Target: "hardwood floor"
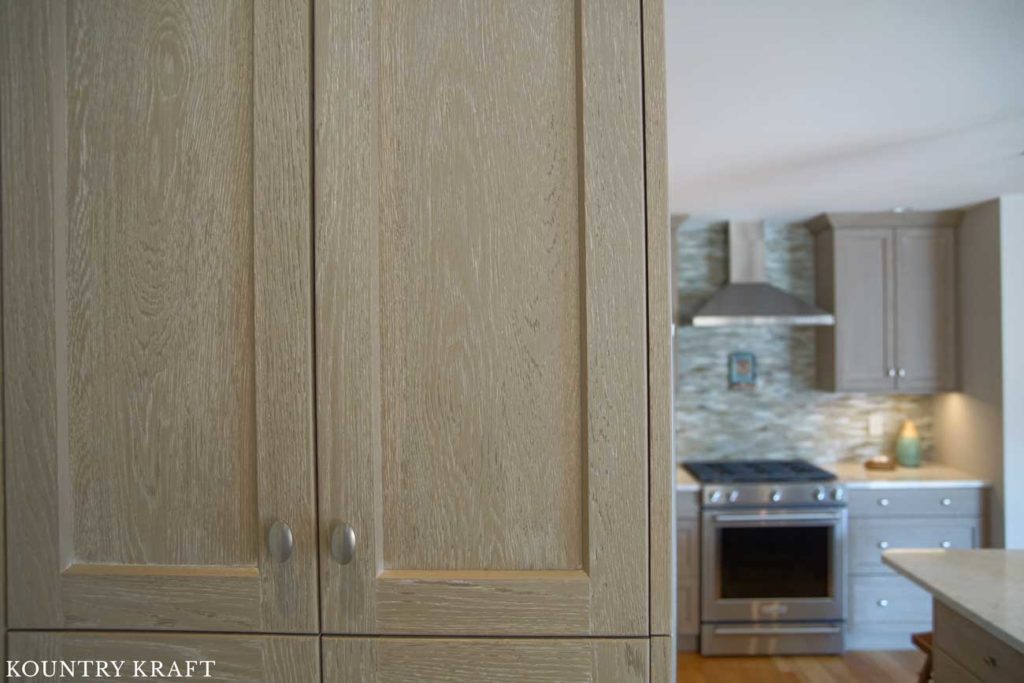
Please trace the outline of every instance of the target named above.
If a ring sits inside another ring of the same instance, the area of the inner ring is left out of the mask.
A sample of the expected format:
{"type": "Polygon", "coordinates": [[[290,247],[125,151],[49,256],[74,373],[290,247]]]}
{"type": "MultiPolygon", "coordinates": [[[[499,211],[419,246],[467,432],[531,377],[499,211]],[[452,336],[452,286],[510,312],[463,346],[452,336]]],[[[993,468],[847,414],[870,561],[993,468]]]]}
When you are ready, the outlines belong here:
{"type": "Polygon", "coordinates": [[[677,683],[828,683],[832,682],[855,683],[916,682],[918,672],[924,661],[924,654],[913,650],[900,651],[863,651],[849,652],[841,656],[745,657],[702,657],[693,653],[679,653],[677,683]]]}

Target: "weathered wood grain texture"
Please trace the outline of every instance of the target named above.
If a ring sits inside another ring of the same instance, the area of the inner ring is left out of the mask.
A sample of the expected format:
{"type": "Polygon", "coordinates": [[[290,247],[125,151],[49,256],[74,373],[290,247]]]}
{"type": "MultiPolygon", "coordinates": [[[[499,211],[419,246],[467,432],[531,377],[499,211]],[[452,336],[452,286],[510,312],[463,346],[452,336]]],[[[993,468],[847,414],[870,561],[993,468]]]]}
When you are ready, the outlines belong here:
{"type": "Polygon", "coordinates": [[[649,680],[653,683],[674,683],[676,679],[676,656],[675,638],[671,636],[651,636],[650,641],[650,675],[649,680]]]}
{"type": "Polygon", "coordinates": [[[8,418],[8,499],[18,516],[9,541],[20,550],[10,569],[12,626],[37,628],[86,627],[104,628],[316,630],[315,521],[310,392],[312,369],[310,326],[308,106],[263,95],[272,90],[308,98],[309,58],[294,35],[309,32],[308,19],[267,0],[256,3],[8,2],[3,3],[3,166],[26,170],[3,179],[4,326],[15,372],[5,386],[8,418]],[[263,527],[279,516],[294,526],[300,548],[284,573],[264,556],[263,527]],[[273,294],[253,299],[256,280],[273,288],[273,294]],[[287,146],[292,157],[279,160],[269,140],[287,146]],[[261,119],[253,124],[253,98],[260,98],[261,119]],[[305,320],[305,339],[292,326],[305,320]],[[275,404],[305,398],[289,409],[275,404]],[[305,156],[306,177],[295,170],[305,156]]]}
{"type": "Polygon", "coordinates": [[[647,237],[647,295],[650,503],[650,630],[652,634],[673,635],[675,631],[674,518],[675,489],[673,434],[672,306],[673,290],[671,262],[671,243],[667,183],[667,133],[665,92],[664,15],[664,0],[643,0],[643,16],[645,161],[647,237]]]}
{"type": "Polygon", "coordinates": [[[612,2],[479,3],[444,0],[411,4],[320,0],[316,6],[315,176],[317,389],[323,618],[326,632],[430,633],[430,628],[465,634],[645,635],[648,631],[646,345],[642,98],[639,6],[612,2]],[[330,533],[343,522],[357,529],[358,549],[354,562],[340,567],[328,555],[330,533]],[[521,603],[514,619],[503,618],[494,592],[511,573],[521,603]]]}
{"type": "Polygon", "coordinates": [[[160,662],[166,672],[173,661],[183,668],[185,660],[213,660],[208,680],[226,683],[314,683],[320,681],[319,639],[315,636],[289,636],[146,633],[46,632],[11,632],[10,637],[10,652],[12,659],[61,660],[109,660],[126,662],[119,677],[111,676],[109,680],[139,680],[133,673],[133,661],[140,660],[160,662]]]}
{"type": "Polygon", "coordinates": [[[323,642],[323,680],[327,683],[347,683],[352,680],[370,683],[402,683],[413,680],[425,683],[476,683],[483,681],[502,683],[637,683],[649,681],[648,639],[618,640],[488,640],[380,638],[376,639],[324,637],[323,642]]]}

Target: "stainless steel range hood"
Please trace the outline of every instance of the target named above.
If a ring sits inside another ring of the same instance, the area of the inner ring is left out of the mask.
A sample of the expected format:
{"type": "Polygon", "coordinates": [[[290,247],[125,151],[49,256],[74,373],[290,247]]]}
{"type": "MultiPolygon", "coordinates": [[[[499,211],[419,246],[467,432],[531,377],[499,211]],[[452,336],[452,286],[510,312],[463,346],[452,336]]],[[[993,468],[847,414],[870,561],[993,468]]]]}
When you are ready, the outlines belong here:
{"type": "Polygon", "coordinates": [[[729,283],[717,292],[683,323],[697,327],[748,326],[776,325],[783,326],[818,326],[835,324],[834,316],[766,282],[764,263],[764,221],[730,221],[728,231],[729,265],[729,283]]]}

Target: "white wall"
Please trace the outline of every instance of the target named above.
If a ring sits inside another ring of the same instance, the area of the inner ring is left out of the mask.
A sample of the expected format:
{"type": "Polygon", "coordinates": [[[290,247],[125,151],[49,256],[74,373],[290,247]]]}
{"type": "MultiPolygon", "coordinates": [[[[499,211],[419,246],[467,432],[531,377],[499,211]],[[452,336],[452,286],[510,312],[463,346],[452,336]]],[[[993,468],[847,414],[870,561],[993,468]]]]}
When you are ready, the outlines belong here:
{"type": "Polygon", "coordinates": [[[968,211],[958,233],[958,288],[961,391],[940,396],[936,403],[936,452],[939,460],[993,482],[988,543],[997,547],[1024,548],[1024,356],[1024,242],[1024,194],[989,201],[968,211]]]}
{"type": "Polygon", "coordinates": [[[1002,389],[1002,369],[1000,235],[1000,200],[992,200],[968,211],[958,231],[958,291],[961,392],[941,395],[936,401],[935,424],[936,453],[939,459],[953,466],[993,482],[988,540],[991,545],[1000,546],[1004,543],[1004,523],[1002,389]]]}
{"type": "Polygon", "coordinates": [[[1002,296],[1003,431],[1003,485],[1005,493],[1005,543],[1008,548],[1024,549],[1024,195],[1011,196],[1000,199],[1002,296]]]}

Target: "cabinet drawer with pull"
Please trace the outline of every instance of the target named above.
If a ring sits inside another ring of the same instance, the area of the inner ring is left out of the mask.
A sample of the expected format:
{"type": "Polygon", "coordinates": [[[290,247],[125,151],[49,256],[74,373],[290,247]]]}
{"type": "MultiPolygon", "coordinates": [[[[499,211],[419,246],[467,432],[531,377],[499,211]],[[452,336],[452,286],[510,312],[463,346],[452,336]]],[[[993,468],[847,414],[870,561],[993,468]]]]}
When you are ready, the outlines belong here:
{"type": "Polygon", "coordinates": [[[931,618],[931,596],[925,591],[903,577],[895,576],[856,576],[850,578],[850,594],[849,621],[853,624],[892,622],[916,622],[927,623],[931,618]]]}
{"type": "Polygon", "coordinates": [[[848,492],[848,508],[850,517],[935,516],[980,516],[982,512],[982,498],[983,490],[978,488],[964,488],[862,489],[850,488],[848,492]]]}
{"type": "Polygon", "coordinates": [[[940,649],[978,678],[991,683],[1006,683],[1021,681],[1021,673],[1024,669],[1024,655],[1000,640],[937,600],[935,606],[934,639],[935,647],[940,649]]]}
{"type": "Polygon", "coordinates": [[[869,519],[851,520],[849,538],[849,570],[856,573],[889,573],[893,571],[882,563],[882,554],[885,550],[901,548],[956,549],[971,549],[979,546],[980,518],[947,518],[935,519],[901,518],[897,520],[869,519]]]}

